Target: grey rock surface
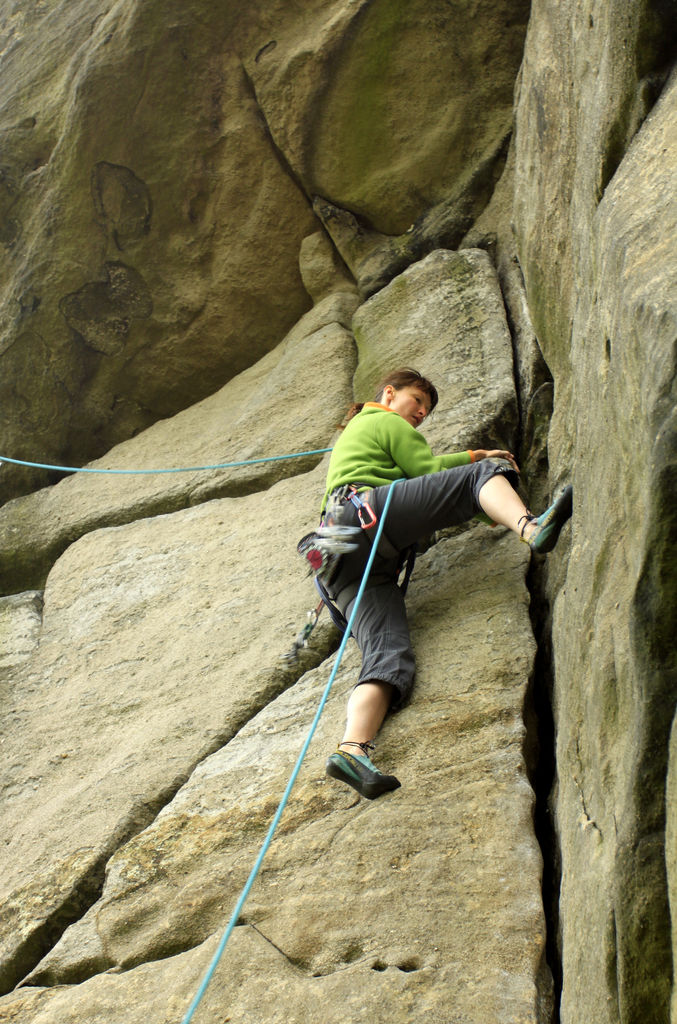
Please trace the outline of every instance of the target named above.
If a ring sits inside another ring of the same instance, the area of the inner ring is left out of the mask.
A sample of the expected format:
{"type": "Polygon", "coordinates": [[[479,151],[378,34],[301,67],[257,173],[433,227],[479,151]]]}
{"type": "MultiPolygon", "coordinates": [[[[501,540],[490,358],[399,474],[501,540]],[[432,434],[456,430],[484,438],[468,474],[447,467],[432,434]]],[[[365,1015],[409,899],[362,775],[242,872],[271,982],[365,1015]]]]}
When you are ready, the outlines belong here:
{"type": "MultiPolygon", "coordinates": [[[[61,0],[51,5],[20,4],[2,15],[3,48],[0,93],[3,163],[0,198],[2,377],[0,424],[2,454],[30,461],[80,465],[157,421],[201,400],[276,345],[309,306],[297,265],[299,244],[317,225],[308,200],[280,162],[228,32],[234,11],[197,0],[173,6],[129,0],[105,8],[91,0],[61,0]]],[[[4,469],[4,498],[48,481],[43,471],[4,469]]]]}
{"type": "Polygon", "coordinates": [[[317,463],[321,455],[212,470],[199,467],[321,450],[327,447],[327,418],[338,424],[351,400],[352,370],[356,360],[355,346],[349,328],[358,300],[348,290],[327,296],[305,315],[271,353],[206,399],[170,419],[164,420],[112,450],[105,458],[88,465],[88,470],[132,471],[130,475],[82,473],[64,479],[59,484],[10,501],[0,508],[0,586],[5,594],[30,585],[41,587],[55,559],[77,538],[94,529],[173,511],[217,496],[242,494],[264,489],[285,475],[295,474],[317,463]],[[164,469],[195,466],[193,472],[138,474],[139,469],[164,469]],[[318,385],[318,375],[330,375],[333,385],[328,395],[318,385]]]}
{"type": "MultiPolygon", "coordinates": [[[[370,805],[323,777],[323,758],[337,740],[358,657],[350,649],[274,845],[196,1021],[434,1021],[438,1024],[551,1024],[555,1007],[562,1024],[677,1024],[675,992],[675,579],[677,123],[675,3],[644,0],[473,4],[330,0],[261,4],[53,1],[5,5],[0,14],[0,456],[125,468],[206,464],[330,446],[348,403],[372,398],[377,377],[396,364],[413,364],[440,385],[441,404],[423,429],[436,451],[492,446],[516,450],[534,512],[572,480],[575,512],[553,555],[529,562],[514,538],[476,526],[450,532],[420,560],[409,598],[419,664],[415,701],[384,727],[377,759],[402,775],[402,789],[370,805]]],[[[293,546],[315,524],[326,464],[316,457],[167,477],[69,478],[0,466],[2,496],[24,495],[0,508],[0,656],[2,799],[0,1020],[20,1024],[180,1020],[199,982],[268,823],[326,676],[337,635],[325,620],[295,663],[283,660],[316,597],[293,546]]]]}
{"type": "Polygon", "coordinates": [[[424,429],[430,443],[439,446],[453,437],[455,449],[509,447],[515,444],[518,413],[514,383],[512,346],[498,279],[487,253],[480,250],[445,251],[440,249],[411,267],[360,307],[354,318],[353,327],[359,354],[359,364],[355,377],[356,394],[373,399],[375,386],[391,367],[411,365],[435,382],[443,399],[424,429]]]}
{"type": "Polygon", "coordinates": [[[575,1020],[583,989],[588,993],[595,977],[612,962],[616,970],[610,987],[627,1019],[641,1018],[661,1007],[659,1019],[668,1019],[671,953],[665,844],[668,744],[676,697],[672,634],[676,609],[674,587],[660,582],[674,576],[674,513],[672,496],[677,437],[673,399],[677,328],[677,268],[670,256],[677,228],[677,79],[642,127],[601,202],[597,213],[588,288],[581,290],[574,329],[575,408],[589,410],[579,420],[574,485],[581,498],[577,506],[578,536],[569,563],[565,589],[556,606],[558,694],[558,759],[562,769],[558,801],[565,872],[562,896],[565,965],[568,979],[563,1006],[570,1020],[575,1020]],[[583,922],[600,937],[595,953],[582,956],[576,939],[583,922]],[[609,901],[592,912],[581,901],[581,890],[598,891],[604,887],[609,901]],[[573,648],[563,641],[574,630],[587,641],[573,648]],[[596,440],[606,434],[615,440],[597,453],[596,440]]]}
{"type": "Polygon", "coordinates": [[[71,546],[51,571],[44,593],[44,612],[39,644],[22,666],[4,711],[3,850],[2,980],[5,985],[25,974],[24,966],[69,916],[77,915],[102,882],[104,864],[120,842],[147,824],[206,754],[227,742],[256,711],[294,680],[304,662],[286,668],[279,659],[290,648],[296,622],[304,617],[308,591],[293,545],[273,542],[278,530],[291,539],[303,535],[308,508],[321,488],[318,475],[280,482],[267,493],[271,518],[262,530],[259,496],[212,501],[186,511],[90,533],[71,546]]]}
{"type": "MultiPolygon", "coordinates": [[[[464,536],[442,542],[421,559],[419,587],[412,584],[411,616],[418,656],[418,685],[411,705],[389,721],[379,746],[379,760],[399,773],[403,789],[375,803],[363,801],[350,789],[323,777],[324,759],[340,733],[345,701],[359,664],[351,644],[279,829],[236,932],[250,931],[284,967],[282,988],[271,990],[268,972],[260,968],[242,991],[226,948],[219,988],[221,1003],[236,1020],[252,1011],[258,1019],[345,1019],[391,1021],[418,1019],[424,1012],[441,1021],[452,1003],[461,1020],[539,1020],[549,995],[542,961],[544,933],[540,891],[541,854],[530,830],[533,796],[525,775],[521,710],[534,653],[524,582],[528,551],[513,538],[478,525],[464,536]],[[477,962],[488,964],[480,984],[468,984],[477,962]],[[489,622],[485,614],[488,594],[493,607],[489,622]]],[[[198,946],[223,926],[247,877],[307,732],[330,669],[325,663],[269,703],[220,750],[204,760],[154,822],[109,860],[102,896],[35,970],[30,984],[74,984],[94,1002],[101,982],[85,978],[121,967],[120,993],[134,983],[137,965],[198,946]]],[[[155,997],[152,1015],[160,1018],[177,982],[167,980],[168,991],[155,997]]],[[[45,1003],[45,1020],[57,1019],[59,988],[45,1003]]],[[[36,1019],[33,996],[26,996],[26,1022],[36,1019]]]]}
{"type": "Polygon", "coordinates": [[[244,63],[275,142],[310,195],[318,195],[366,220],[373,230],[386,235],[400,235],[433,206],[468,196],[481,207],[489,198],[495,174],[501,166],[512,120],[513,92],[529,11],[527,2],[482,2],[473,7],[415,0],[408,3],[316,0],[299,10],[277,0],[239,24],[244,63]]]}
{"type": "Polygon", "coordinates": [[[533,7],[516,114],[516,183],[513,216],[529,305],[546,360],[555,380],[553,416],[548,441],[552,485],[573,480],[575,501],[571,548],[549,562],[546,589],[553,608],[552,638],[558,779],[554,800],[562,871],[559,903],[563,985],[561,1011],[563,1024],[670,1019],[672,956],[666,860],[666,782],[669,737],[677,693],[672,633],[675,619],[675,512],[670,493],[677,454],[674,406],[676,324],[677,92],[673,66],[675,29],[666,9],[637,3],[624,10],[590,2],[571,8],[539,2],[533,7]]]}
{"type": "Polygon", "coordinates": [[[0,675],[10,679],[13,671],[19,670],[21,665],[31,654],[38,642],[42,623],[42,594],[38,590],[14,595],[0,599],[0,634],[2,646],[0,657],[0,675]]]}

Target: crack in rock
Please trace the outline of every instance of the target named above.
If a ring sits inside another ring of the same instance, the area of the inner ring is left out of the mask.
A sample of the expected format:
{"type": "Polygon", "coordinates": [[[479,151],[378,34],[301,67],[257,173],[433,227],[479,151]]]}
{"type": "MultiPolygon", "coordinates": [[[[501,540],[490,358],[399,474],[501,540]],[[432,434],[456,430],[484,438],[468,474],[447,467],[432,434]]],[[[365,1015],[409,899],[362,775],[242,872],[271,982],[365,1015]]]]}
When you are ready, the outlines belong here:
{"type": "MultiPolygon", "coordinates": [[[[168,806],[202,763],[231,742],[245,726],[282,692],[295,684],[305,673],[325,660],[336,645],[335,631],[327,628],[317,634],[313,647],[304,649],[295,663],[286,662],[276,674],[280,692],[269,694],[260,703],[248,709],[246,714],[225,731],[216,734],[187,771],[182,773],[153,799],[133,807],[111,837],[101,854],[82,876],[64,901],[36,928],[5,965],[0,978],[0,994],[5,994],[17,986],[47,987],[65,982],[78,984],[99,973],[101,969],[89,970],[85,967],[70,973],[68,978],[52,978],[49,966],[42,971],[39,966],[68,929],[83,917],[100,899],[104,888],[107,866],[113,856],[135,837],[152,825],[163,809],[168,806]]],[[[160,959],[189,950],[193,945],[189,944],[166,952],[160,959]]],[[[139,965],[135,963],[119,969],[130,970],[139,965]]]]}

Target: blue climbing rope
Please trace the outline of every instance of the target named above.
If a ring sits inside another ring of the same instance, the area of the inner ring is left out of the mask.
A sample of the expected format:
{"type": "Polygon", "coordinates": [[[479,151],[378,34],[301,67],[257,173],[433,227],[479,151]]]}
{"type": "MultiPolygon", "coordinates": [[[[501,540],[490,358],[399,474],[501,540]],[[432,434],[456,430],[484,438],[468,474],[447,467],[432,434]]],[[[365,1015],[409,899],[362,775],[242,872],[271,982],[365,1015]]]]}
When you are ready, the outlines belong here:
{"type": "Polygon", "coordinates": [[[248,878],[206,973],[181,1023],[189,1024],[204,995],[223,953],[262,864],[286,805],[324,708],[337,673],[367,581],[376,553],[394,488],[402,480],[397,480],[392,483],[386,498],[370,553],[341,644],[336,655],[336,659],[309,731],[258,856],[248,878]]]}
{"type": "Polygon", "coordinates": [[[208,465],[173,468],[149,469],[113,469],[82,467],[72,467],[31,462],[0,456],[0,464],[7,463],[21,466],[74,473],[130,475],[179,473],[223,469],[284,460],[328,453],[332,448],[325,448],[282,455],[208,465]]]}

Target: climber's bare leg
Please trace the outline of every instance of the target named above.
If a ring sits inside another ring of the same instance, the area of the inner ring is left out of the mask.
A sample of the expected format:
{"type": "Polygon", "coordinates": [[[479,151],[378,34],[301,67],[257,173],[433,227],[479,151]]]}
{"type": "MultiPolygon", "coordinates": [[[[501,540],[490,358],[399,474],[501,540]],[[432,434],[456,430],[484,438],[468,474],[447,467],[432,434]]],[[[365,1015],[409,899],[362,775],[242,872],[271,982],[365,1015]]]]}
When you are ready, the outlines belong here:
{"type": "Polygon", "coordinates": [[[505,476],[501,475],[495,475],[484,484],[479,493],[479,502],[484,512],[496,523],[507,527],[526,540],[536,530],[536,524],[528,519],[531,514],[505,476]]]}
{"type": "Polygon", "coordinates": [[[354,688],[348,701],[346,727],[340,748],[355,754],[355,748],[349,744],[372,742],[379,730],[390,706],[393,686],[384,682],[373,680],[359,684],[354,688]]]}

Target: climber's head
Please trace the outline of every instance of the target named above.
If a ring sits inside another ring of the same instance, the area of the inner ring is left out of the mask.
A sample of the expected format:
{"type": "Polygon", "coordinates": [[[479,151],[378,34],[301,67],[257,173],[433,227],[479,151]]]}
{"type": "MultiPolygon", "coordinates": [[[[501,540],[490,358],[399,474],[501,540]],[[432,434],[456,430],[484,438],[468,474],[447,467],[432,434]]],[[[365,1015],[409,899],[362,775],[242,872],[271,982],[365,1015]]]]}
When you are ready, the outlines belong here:
{"type": "Polygon", "coordinates": [[[418,427],[429,413],[434,409],[438,401],[438,393],[432,382],[411,368],[402,368],[393,371],[383,378],[378,387],[375,400],[400,415],[414,427],[418,427]]]}

